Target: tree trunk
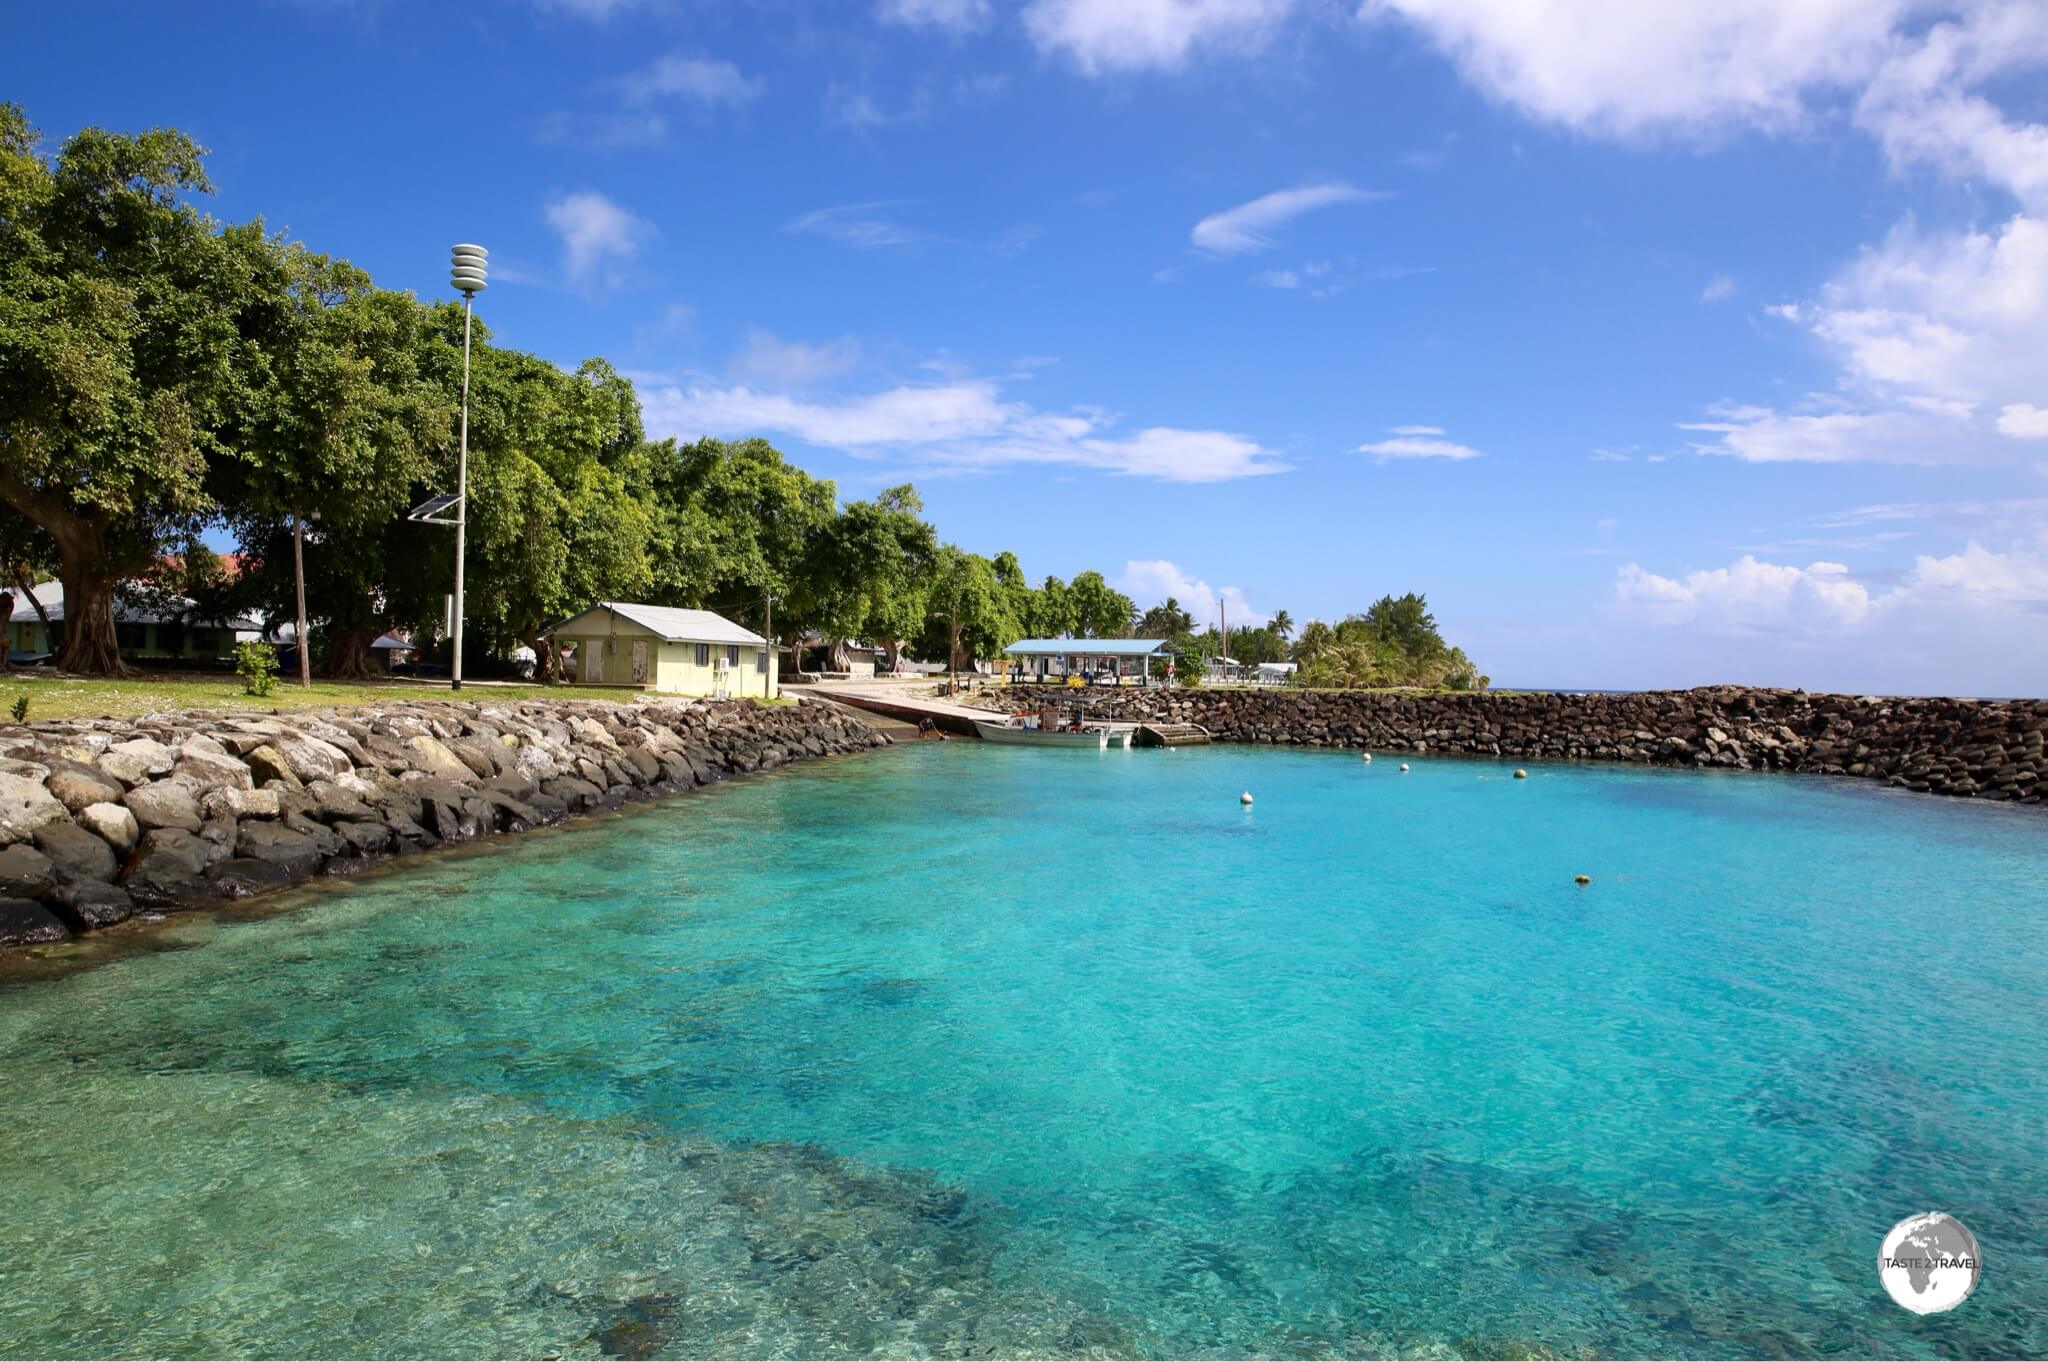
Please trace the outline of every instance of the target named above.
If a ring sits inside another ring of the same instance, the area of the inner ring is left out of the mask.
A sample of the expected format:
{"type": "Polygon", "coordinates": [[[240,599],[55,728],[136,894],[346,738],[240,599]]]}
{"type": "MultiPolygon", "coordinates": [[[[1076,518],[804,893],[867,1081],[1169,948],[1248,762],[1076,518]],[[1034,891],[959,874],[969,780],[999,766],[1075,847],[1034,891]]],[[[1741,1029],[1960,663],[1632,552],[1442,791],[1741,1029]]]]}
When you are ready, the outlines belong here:
{"type": "Polygon", "coordinates": [[[134,671],[121,660],[114,618],[114,591],[119,577],[100,568],[88,567],[60,537],[57,542],[64,561],[60,574],[65,598],[65,614],[62,645],[56,656],[57,669],[78,674],[115,677],[132,675],[134,671]]]}
{"type": "MultiPolygon", "coordinates": [[[[329,626],[324,635],[326,651],[321,668],[322,676],[340,680],[368,680],[377,674],[374,652],[371,646],[383,630],[377,625],[336,625],[329,626]]],[[[306,642],[301,640],[300,647],[305,648],[306,642]]]]}
{"type": "Polygon", "coordinates": [[[11,623],[16,598],[11,591],[0,590],[0,673],[6,673],[11,667],[11,623]]]}
{"type": "Polygon", "coordinates": [[[57,645],[57,635],[44,603],[34,593],[31,585],[18,567],[15,574],[16,583],[22,593],[31,603],[45,631],[47,651],[54,652],[57,645]]]}
{"type": "Polygon", "coordinates": [[[851,672],[851,655],[847,645],[847,640],[834,637],[828,641],[827,670],[837,672],[851,672]]]}
{"type": "Polygon", "coordinates": [[[534,682],[551,686],[560,682],[560,651],[550,638],[535,629],[522,634],[522,641],[535,652],[534,682]]]}
{"type": "Polygon", "coordinates": [[[891,638],[880,638],[875,640],[883,650],[886,673],[895,674],[902,670],[903,640],[891,638]]]}

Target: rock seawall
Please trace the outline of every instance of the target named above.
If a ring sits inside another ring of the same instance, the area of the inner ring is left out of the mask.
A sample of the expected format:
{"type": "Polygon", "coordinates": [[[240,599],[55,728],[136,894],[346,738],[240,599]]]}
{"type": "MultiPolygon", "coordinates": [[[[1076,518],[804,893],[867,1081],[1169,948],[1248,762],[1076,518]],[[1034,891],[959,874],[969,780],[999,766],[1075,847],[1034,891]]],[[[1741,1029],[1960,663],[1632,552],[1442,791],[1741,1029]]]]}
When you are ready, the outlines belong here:
{"type": "Polygon", "coordinates": [[[1023,686],[997,692],[993,707],[1034,708],[1041,699],[1086,699],[1095,718],[1201,724],[1220,741],[1293,746],[1441,752],[1509,758],[1602,760],[1721,768],[1798,771],[1879,779],[1915,791],[2032,803],[2048,798],[2048,700],[2016,701],[1866,697],[1735,687],[1627,694],[1351,693],[1290,690],[1072,690],[1023,686]]]}
{"type": "Polygon", "coordinates": [[[0,949],[58,941],[147,913],[254,895],[321,874],[352,874],[385,857],[512,832],[790,762],[887,745],[888,739],[839,707],[823,703],[530,701],[500,704],[417,701],[276,716],[201,712],[0,727],[0,949]]]}

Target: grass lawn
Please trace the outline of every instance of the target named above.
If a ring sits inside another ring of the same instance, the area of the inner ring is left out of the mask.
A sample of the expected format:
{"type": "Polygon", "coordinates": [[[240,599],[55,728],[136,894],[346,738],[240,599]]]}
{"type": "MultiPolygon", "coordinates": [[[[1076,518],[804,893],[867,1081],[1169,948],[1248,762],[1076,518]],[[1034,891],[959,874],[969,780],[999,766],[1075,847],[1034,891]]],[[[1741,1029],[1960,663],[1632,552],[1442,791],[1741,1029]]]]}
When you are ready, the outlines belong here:
{"type": "MultiPolygon", "coordinates": [[[[396,680],[350,683],[316,681],[311,687],[301,687],[296,680],[279,677],[269,697],[244,695],[240,681],[230,674],[170,673],[117,680],[73,678],[24,669],[0,673],[0,725],[12,721],[11,707],[23,695],[28,699],[27,720],[138,716],[149,712],[198,709],[269,712],[415,699],[447,699],[452,695],[446,682],[396,680]]],[[[634,688],[560,687],[467,681],[460,699],[484,702],[535,698],[624,700],[642,692],[634,688]]]]}

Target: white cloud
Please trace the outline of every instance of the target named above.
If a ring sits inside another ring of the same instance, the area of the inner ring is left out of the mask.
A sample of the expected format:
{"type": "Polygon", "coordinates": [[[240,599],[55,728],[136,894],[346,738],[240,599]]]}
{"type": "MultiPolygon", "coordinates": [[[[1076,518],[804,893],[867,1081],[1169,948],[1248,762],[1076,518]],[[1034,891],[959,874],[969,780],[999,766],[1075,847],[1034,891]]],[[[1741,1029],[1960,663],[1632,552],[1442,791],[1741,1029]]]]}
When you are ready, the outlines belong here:
{"type": "Polygon", "coordinates": [[[974,471],[1019,464],[1067,465],[1173,482],[1214,482],[1286,471],[1287,465],[1252,439],[1231,432],[1159,426],[1121,435],[1111,417],[1098,411],[1046,412],[1003,397],[1000,385],[991,380],[963,377],[932,385],[905,385],[870,393],[814,400],[740,385],[642,385],[647,428],[685,438],[776,433],[862,457],[893,458],[937,471],[974,471]]]}
{"type": "Polygon", "coordinates": [[[2048,439],[2048,409],[2025,403],[2014,403],[2003,406],[1998,421],[1998,429],[2007,436],[2019,439],[2048,439]]]}
{"type": "Polygon", "coordinates": [[[887,201],[833,206],[803,214],[785,224],[785,231],[819,235],[859,249],[884,249],[909,245],[924,239],[922,233],[893,221],[885,211],[900,206],[887,201]]]}
{"type": "Polygon", "coordinates": [[[1783,127],[1803,119],[1808,93],[1841,90],[1868,78],[1889,49],[1897,22],[1918,5],[1911,0],[1719,0],[1709,4],[1647,4],[1622,0],[1363,0],[1361,17],[1405,20],[1453,60],[1466,79],[1488,95],[1535,118],[1581,131],[1625,137],[1742,124],[1783,127]]]}
{"type": "Polygon", "coordinates": [[[1739,681],[1881,691],[2038,695],[2048,668],[2048,532],[2039,531],[1999,552],[1971,539],[1959,553],[1917,556],[1905,573],[1861,578],[1841,563],[1780,564],[1745,555],[1729,566],[1664,577],[1632,562],[1619,570],[1614,585],[1614,607],[1641,649],[1639,630],[1656,630],[1667,682],[1739,681]]]}
{"type": "Polygon", "coordinates": [[[921,122],[931,111],[931,97],[929,85],[921,83],[915,88],[909,101],[901,108],[893,111],[885,107],[865,89],[841,82],[833,82],[827,86],[824,96],[824,113],[827,121],[865,132],[885,127],[921,122]]]}
{"type": "Polygon", "coordinates": [[[1440,427],[1418,425],[1392,426],[1388,438],[1360,445],[1357,452],[1371,455],[1380,460],[1443,459],[1461,461],[1481,457],[1481,450],[1444,438],[1446,432],[1440,427]]]}
{"type": "Polygon", "coordinates": [[[1292,6],[1292,0],[1031,0],[1022,13],[1028,33],[1041,51],[1064,55],[1090,75],[1119,70],[1171,70],[1183,66],[1195,51],[1226,45],[1238,52],[1257,49],[1292,6]]]}
{"type": "Polygon", "coordinates": [[[1698,296],[1698,302],[1711,303],[1723,301],[1732,296],[1735,290],[1734,280],[1726,275],[1719,275],[1709,280],[1702,288],[1698,296]]]}
{"type": "Polygon", "coordinates": [[[781,341],[768,331],[757,329],[749,331],[746,342],[728,366],[731,374],[744,381],[769,383],[789,387],[805,387],[845,373],[858,365],[863,355],[858,341],[850,336],[818,344],[781,341]]]}
{"type": "Polygon", "coordinates": [[[1339,203],[1369,201],[1387,198],[1386,193],[1367,192],[1337,181],[1271,193],[1200,220],[1190,234],[1194,247],[1213,254],[1237,254],[1265,249],[1273,244],[1269,234],[1291,220],[1315,209],[1339,203]]]}
{"type": "Polygon", "coordinates": [[[1728,567],[1693,571],[1677,578],[1657,575],[1632,562],[1619,570],[1615,583],[1616,598],[1653,624],[1681,624],[1723,634],[1744,635],[1789,627],[1834,629],[1861,622],[1873,607],[1869,591],[1842,564],[1823,561],[1805,567],[1768,563],[1746,554],[1728,567]]]}
{"type": "Polygon", "coordinates": [[[636,256],[644,242],[656,232],[652,225],[632,214],[602,194],[592,191],[563,194],[545,204],[545,219],[564,242],[566,271],[571,281],[588,285],[617,283],[613,268],[636,256]]]}
{"type": "Polygon", "coordinates": [[[1299,276],[1294,270],[1277,269],[1265,271],[1253,277],[1255,282],[1274,289],[1289,290],[1297,288],[1300,282],[1299,276]]]}
{"type": "MultiPolygon", "coordinates": [[[[2020,209],[1992,228],[1927,231],[1908,218],[1805,300],[1769,310],[1827,344],[1841,358],[1841,390],[1786,409],[1754,407],[1689,427],[1721,436],[1702,448],[1754,460],[1992,461],[2017,457],[2008,444],[2028,423],[2003,411],[2048,406],[2048,377],[2036,357],[2048,351],[2048,126],[2012,119],[1984,92],[2012,90],[2017,73],[2048,64],[2048,6],[2031,0],[1722,0],[1710,5],[1641,5],[1625,0],[1366,0],[1361,14],[1411,23],[1448,54],[1475,86],[1539,119],[1586,132],[1623,137],[1755,127],[1781,130],[1838,109],[1880,142],[1896,168],[1923,165],[2009,193],[2020,209]]],[[[1716,279],[1699,296],[1713,302],[1734,290],[1716,279]]]]}
{"type": "Polygon", "coordinates": [[[1905,406],[1871,409],[1844,409],[1839,399],[1813,394],[1802,407],[1792,410],[1725,404],[1711,410],[1712,420],[1681,423],[1679,428],[1713,437],[1693,444],[1697,453],[1725,455],[1749,462],[1871,462],[1928,465],[1989,459],[1981,429],[1964,410],[1905,406]]]}
{"type": "Polygon", "coordinates": [[[1195,619],[1197,629],[1217,625],[1219,598],[1226,610],[1229,627],[1257,627],[1270,621],[1272,614],[1252,608],[1241,589],[1232,585],[1215,590],[1205,581],[1189,574],[1169,560],[1129,560],[1114,585],[1132,598],[1141,611],[1172,598],[1195,619]]]}
{"type": "Polygon", "coordinates": [[[673,54],[658,59],[650,68],[627,79],[626,90],[635,99],[645,100],[660,97],[677,97],[708,105],[738,106],[759,97],[767,88],[761,79],[746,76],[730,61],[673,54]]]}
{"type": "Polygon", "coordinates": [[[956,34],[971,32],[987,24],[991,16],[990,0],[879,0],[876,9],[877,17],[882,21],[913,27],[937,29],[956,34]]]}

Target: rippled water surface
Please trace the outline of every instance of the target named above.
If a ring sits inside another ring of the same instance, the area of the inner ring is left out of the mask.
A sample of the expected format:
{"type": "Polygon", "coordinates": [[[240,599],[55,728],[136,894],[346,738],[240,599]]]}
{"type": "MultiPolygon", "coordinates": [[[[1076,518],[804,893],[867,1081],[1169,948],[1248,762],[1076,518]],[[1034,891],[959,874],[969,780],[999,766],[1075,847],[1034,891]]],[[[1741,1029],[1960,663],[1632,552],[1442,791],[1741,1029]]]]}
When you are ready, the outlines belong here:
{"type": "Polygon", "coordinates": [[[1052,754],[949,742],[820,764],[301,896],[287,912],[166,923],[137,951],[62,978],[0,981],[0,1352],[9,1355],[1872,1355],[2048,1355],[2048,816],[1834,782],[1553,766],[1520,783],[1487,763],[1232,750],[1052,754]],[[1879,1238],[1901,1216],[1946,1209],[1976,1232],[1987,1272],[1961,1310],[1921,1320],[1888,1303],[1875,1274],[1879,1238]]]}

